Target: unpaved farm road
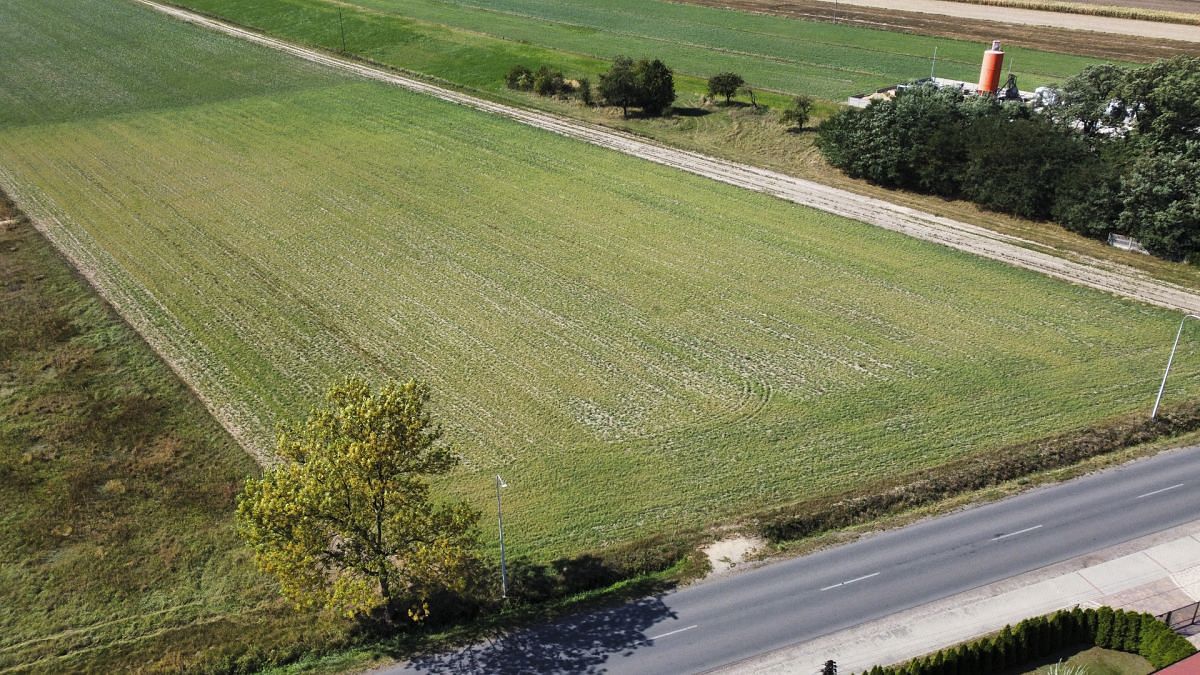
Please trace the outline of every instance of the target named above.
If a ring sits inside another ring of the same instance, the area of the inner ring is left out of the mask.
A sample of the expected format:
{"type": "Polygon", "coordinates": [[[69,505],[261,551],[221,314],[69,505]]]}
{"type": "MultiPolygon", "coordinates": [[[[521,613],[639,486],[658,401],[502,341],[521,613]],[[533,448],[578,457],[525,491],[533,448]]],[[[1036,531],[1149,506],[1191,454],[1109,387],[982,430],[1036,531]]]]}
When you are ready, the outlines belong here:
{"type": "Polygon", "coordinates": [[[501,104],[454,91],[383,69],[344,59],[256,33],[243,28],[151,0],[137,0],[170,16],[294,55],[304,59],[496,115],[633,156],[835,214],[1096,289],[1159,306],[1200,314],[1200,296],[1182,287],[1153,280],[1129,268],[1122,268],[1094,259],[1069,260],[1033,248],[1033,242],[840,189],[770,171],[693,152],[663,146],[632,135],[549,114],[501,104]]]}
{"type": "Polygon", "coordinates": [[[981,20],[1072,29],[1076,30],[1195,42],[1200,42],[1200,26],[1139,20],[988,5],[979,5],[943,0],[837,0],[843,4],[952,16],[970,20],[981,20]]]}

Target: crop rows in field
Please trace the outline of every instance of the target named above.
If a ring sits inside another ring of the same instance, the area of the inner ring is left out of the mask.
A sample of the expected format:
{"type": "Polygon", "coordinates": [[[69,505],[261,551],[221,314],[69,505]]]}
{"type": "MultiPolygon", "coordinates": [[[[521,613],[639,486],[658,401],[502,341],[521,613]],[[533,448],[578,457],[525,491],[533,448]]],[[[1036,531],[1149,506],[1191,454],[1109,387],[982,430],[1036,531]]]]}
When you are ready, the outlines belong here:
{"type": "MultiPolygon", "coordinates": [[[[343,17],[349,49],[382,61],[473,86],[496,87],[508,67],[517,62],[553,63],[574,76],[597,75],[605,61],[621,54],[659,56],[680,73],[702,78],[725,69],[741,73],[753,87],[838,99],[884,85],[927,76],[936,45],[939,76],[971,80],[977,77],[982,44],[652,1],[610,0],[593,3],[564,2],[560,0],[505,0],[483,4],[467,0],[415,0],[398,3],[391,0],[352,0],[362,11],[347,11],[343,17]]],[[[324,0],[249,2],[244,0],[186,0],[183,4],[296,39],[338,48],[340,37],[332,4],[324,0]]],[[[1009,55],[1025,88],[1064,79],[1095,60],[1016,48],[1009,55]]]]}
{"type": "MultiPolygon", "coordinates": [[[[128,104],[120,114],[10,126],[0,100],[0,176],[61,241],[77,240],[75,255],[94,257],[121,310],[167,342],[165,349],[218,405],[242,412],[249,435],[264,446],[276,421],[302,413],[325,383],[344,374],[425,378],[434,385],[436,409],[467,464],[448,486],[483,506],[491,474],[500,471],[511,484],[514,550],[546,556],[678,525],[696,525],[790,499],[844,489],[868,477],[892,474],[1132,410],[1147,405],[1175,318],[1170,314],[647,163],[466,109],[371,83],[347,81],[212,34],[203,40],[244,55],[245,62],[206,70],[207,100],[163,109],[153,71],[171,60],[180,43],[166,39],[182,26],[120,3],[20,0],[23,22],[8,77],[21,77],[24,55],[60,64],[69,86],[39,92],[48,109],[93,81],[114,83],[128,104]],[[248,73],[295,78],[287,90],[230,98],[219,81],[248,73]],[[95,37],[78,27],[102,4],[118,34],[95,37]],[[97,39],[109,40],[105,57],[77,64],[75,42],[96,49],[97,39]],[[116,68],[132,59],[152,72],[144,77],[116,68]]],[[[1194,392],[1200,364],[1192,352],[1181,356],[1171,396],[1194,392]]],[[[199,47],[183,44],[182,60],[200,64],[199,47]]]]}

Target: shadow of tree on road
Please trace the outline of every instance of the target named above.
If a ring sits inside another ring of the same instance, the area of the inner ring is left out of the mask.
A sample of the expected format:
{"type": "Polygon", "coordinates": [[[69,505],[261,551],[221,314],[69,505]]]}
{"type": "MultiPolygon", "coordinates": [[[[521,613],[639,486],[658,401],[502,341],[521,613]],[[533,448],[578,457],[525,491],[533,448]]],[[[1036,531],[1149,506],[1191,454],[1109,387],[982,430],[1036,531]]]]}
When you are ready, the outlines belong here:
{"type": "Polygon", "coordinates": [[[479,644],[454,652],[419,656],[409,660],[407,670],[439,674],[486,673],[599,673],[612,656],[628,656],[639,648],[653,643],[644,632],[655,623],[676,616],[659,597],[651,597],[606,609],[563,618],[550,625],[519,630],[488,642],[479,644]]]}

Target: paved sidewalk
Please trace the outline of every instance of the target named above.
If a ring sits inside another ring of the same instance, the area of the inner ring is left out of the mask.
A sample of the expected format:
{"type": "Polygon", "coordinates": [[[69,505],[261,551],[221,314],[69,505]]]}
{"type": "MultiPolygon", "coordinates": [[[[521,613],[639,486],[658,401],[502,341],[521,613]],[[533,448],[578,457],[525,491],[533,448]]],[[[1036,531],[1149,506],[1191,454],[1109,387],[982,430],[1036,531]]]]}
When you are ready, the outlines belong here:
{"type": "Polygon", "coordinates": [[[983,635],[1027,618],[1074,606],[1107,606],[1160,614],[1200,599],[1200,520],[1015,577],[804,643],[756,657],[717,671],[725,673],[814,673],[828,659],[836,660],[842,673],[860,672],[873,666],[896,663],[983,635]]]}

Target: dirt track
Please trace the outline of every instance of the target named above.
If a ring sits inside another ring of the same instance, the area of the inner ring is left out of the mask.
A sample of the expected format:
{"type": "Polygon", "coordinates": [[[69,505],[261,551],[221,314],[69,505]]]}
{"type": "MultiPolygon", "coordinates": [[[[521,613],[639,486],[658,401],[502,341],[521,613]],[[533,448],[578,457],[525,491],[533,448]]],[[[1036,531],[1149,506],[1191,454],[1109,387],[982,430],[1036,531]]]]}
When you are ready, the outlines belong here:
{"type": "Polygon", "coordinates": [[[549,114],[492,102],[398,74],[385,69],[339,58],[315,50],[305,48],[151,0],[138,0],[168,15],[328,66],[472,108],[503,116],[529,125],[736,186],[760,192],[935,243],[1147,303],[1188,312],[1200,312],[1200,296],[1181,287],[1153,280],[1135,271],[1092,259],[1070,260],[1032,248],[1037,244],[987,229],[768,170],[656,144],[635,136],[549,114]]]}
{"type": "Polygon", "coordinates": [[[954,16],[861,6],[839,2],[816,0],[672,0],[677,2],[781,16],[803,20],[814,20],[896,32],[935,36],[978,42],[982,47],[999,38],[1008,46],[1082,55],[1101,59],[1146,62],[1178,55],[1200,55],[1200,42],[1123,36],[1119,39],[1099,39],[1094,33],[1057,27],[1024,25],[993,20],[963,20],[954,16]]]}
{"type": "Polygon", "coordinates": [[[972,4],[939,0],[838,0],[840,4],[845,4],[934,14],[972,20],[983,20],[1039,26],[1048,26],[1075,30],[1192,42],[1200,42],[1200,27],[1187,25],[1087,15],[972,4]]]}

